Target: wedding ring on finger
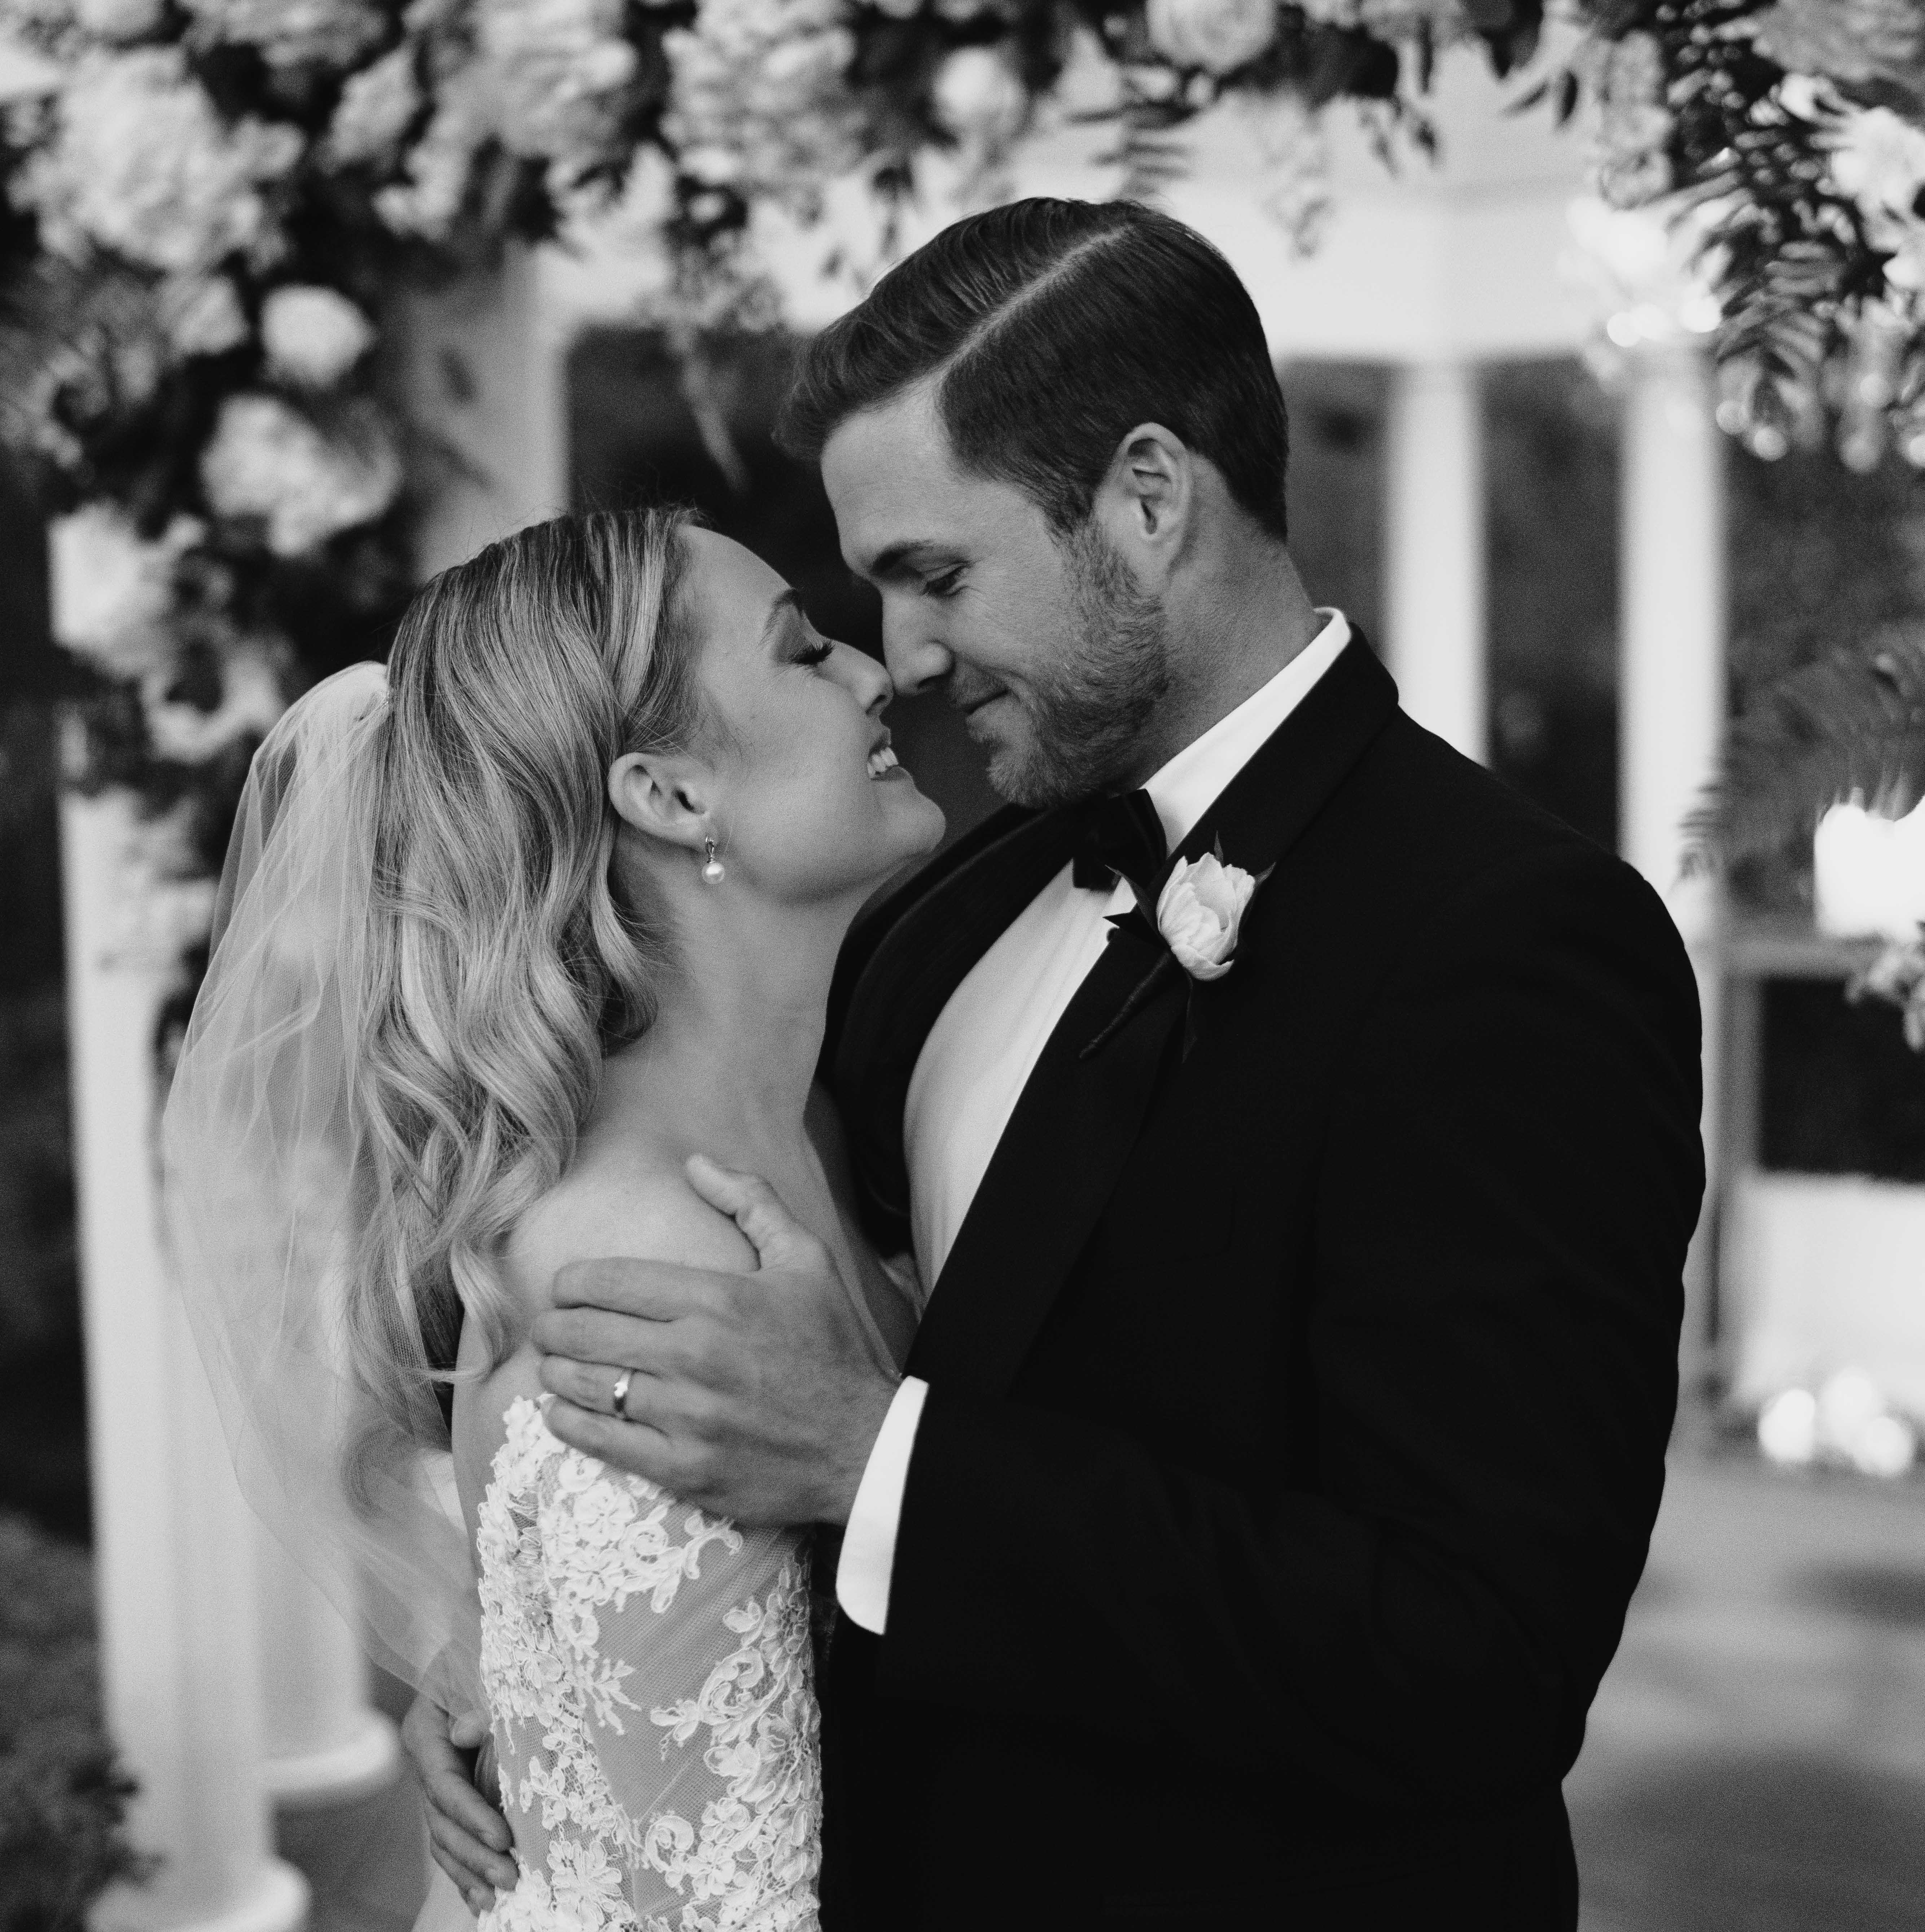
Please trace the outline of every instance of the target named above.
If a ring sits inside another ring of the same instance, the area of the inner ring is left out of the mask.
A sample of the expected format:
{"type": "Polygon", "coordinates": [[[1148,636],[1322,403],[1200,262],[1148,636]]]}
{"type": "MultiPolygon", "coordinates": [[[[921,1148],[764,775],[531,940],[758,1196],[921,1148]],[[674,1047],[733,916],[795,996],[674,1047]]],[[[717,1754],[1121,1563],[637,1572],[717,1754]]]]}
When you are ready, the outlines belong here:
{"type": "Polygon", "coordinates": [[[625,1370],[619,1376],[613,1385],[611,1395],[612,1412],[625,1421],[631,1420],[625,1408],[625,1402],[632,1378],[632,1371],[625,1370]]]}

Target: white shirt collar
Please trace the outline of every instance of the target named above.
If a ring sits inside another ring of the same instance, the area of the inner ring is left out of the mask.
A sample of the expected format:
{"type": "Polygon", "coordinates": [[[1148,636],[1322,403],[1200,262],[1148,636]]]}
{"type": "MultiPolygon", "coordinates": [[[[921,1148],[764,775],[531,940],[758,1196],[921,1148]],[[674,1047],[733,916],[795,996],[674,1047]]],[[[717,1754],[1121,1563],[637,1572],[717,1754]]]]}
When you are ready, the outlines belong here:
{"type": "Polygon", "coordinates": [[[1147,780],[1145,787],[1163,824],[1169,849],[1174,851],[1249,759],[1306,698],[1351,640],[1351,631],[1342,611],[1319,611],[1329,620],[1309,646],[1259,688],[1174,757],[1147,780]]]}

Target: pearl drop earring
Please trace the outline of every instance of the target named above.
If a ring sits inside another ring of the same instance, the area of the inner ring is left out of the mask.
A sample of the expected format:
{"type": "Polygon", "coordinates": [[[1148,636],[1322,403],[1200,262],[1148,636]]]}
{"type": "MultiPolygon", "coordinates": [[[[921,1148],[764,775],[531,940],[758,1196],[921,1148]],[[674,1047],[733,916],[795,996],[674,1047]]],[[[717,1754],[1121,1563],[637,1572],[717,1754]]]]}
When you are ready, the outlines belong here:
{"type": "Polygon", "coordinates": [[[706,862],[700,868],[700,876],[704,882],[711,886],[719,885],[725,878],[725,868],[718,857],[716,841],[711,836],[705,840],[706,862]]]}

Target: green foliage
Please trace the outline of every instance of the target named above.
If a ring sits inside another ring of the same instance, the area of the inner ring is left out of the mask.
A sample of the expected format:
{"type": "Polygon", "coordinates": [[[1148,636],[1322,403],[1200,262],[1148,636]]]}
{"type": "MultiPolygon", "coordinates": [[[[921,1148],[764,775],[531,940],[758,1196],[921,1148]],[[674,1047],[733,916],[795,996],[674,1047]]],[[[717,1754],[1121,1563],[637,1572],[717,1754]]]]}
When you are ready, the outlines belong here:
{"type": "Polygon", "coordinates": [[[46,704],[0,702],[0,1508],[23,1507],[46,1526],[84,1540],[89,1515],[79,1288],[76,1273],[67,1065],[63,998],[53,718],[46,704]]]}
{"type": "Polygon", "coordinates": [[[1762,460],[1735,445],[1729,447],[1730,614],[1734,710],[1747,710],[1771,686],[1837,648],[1888,628],[1925,620],[1925,495],[1917,471],[1892,454],[1870,472],[1852,469],[1821,438],[1774,462],[1762,460]]]}
{"type": "Polygon", "coordinates": [[[1729,733],[1723,776],[1689,826],[1698,865],[1769,856],[1793,838],[1808,838],[1825,810],[1852,797],[1896,817],[1925,797],[1925,629],[1892,629],[1859,644],[1841,648],[1770,686],[1738,718],[1729,733]]]}
{"type": "Polygon", "coordinates": [[[1726,315],[1717,340],[1720,360],[1747,366],[1758,379],[1751,405],[1756,418],[1781,412],[1787,427],[1798,414],[1797,394],[1816,388],[1825,363],[1842,350],[1846,323],[1869,301],[1883,296],[1888,254],[1871,242],[1859,207],[1832,182],[1827,163],[1830,128],[1787,106],[1782,92],[1786,71],[1742,31],[1760,10],[1754,0],[1676,0],[1651,9],[1669,68],[1672,158],[1678,187],[1688,200],[1720,206],[1718,290],[1726,315]]]}
{"type": "Polygon", "coordinates": [[[0,1932],[81,1932],[87,1905],[115,1879],[139,1880],[145,1866],[122,1835],[125,1804],[134,1787],[118,1767],[101,1723],[89,1560],[84,1550],[42,1537],[22,1518],[0,1515],[0,1932]]]}
{"type": "Polygon", "coordinates": [[[73,1205],[68,1131],[65,1037],[60,994],[55,989],[0,1000],[0,1076],[6,1099],[0,1106],[0,1360],[65,1339],[76,1328],[78,1306],[72,1234],[73,1205]]]}
{"type": "Polygon", "coordinates": [[[1925,506],[1915,471],[1893,454],[1870,473],[1854,471],[1823,442],[1770,463],[1735,448],[1730,464],[1732,726],[1724,784],[1708,795],[1693,824],[1697,865],[1729,866],[1740,898],[1756,909],[1796,916],[1808,906],[1811,831],[1822,812],[1855,792],[1894,804],[1918,796],[1918,734],[1905,716],[1925,626],[1925,506]]]}
{"type": "Polygon", "coordinates": [[[13,1358],[77,1336],[78,1299],[73,1264],[66,1049],[61,992],[52,720],[46,706],[23,704],[0,709],[0,904],[6,918],[0,937],[0,1387],[13,1358]]]}

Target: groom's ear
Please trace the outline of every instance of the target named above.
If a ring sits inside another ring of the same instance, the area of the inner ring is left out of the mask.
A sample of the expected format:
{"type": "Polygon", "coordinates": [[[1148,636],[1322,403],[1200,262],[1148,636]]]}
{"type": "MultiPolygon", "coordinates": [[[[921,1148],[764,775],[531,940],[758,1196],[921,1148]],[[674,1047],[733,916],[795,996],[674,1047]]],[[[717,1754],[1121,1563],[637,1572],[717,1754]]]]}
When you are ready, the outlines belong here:
{"type": "Polygon", "coordinates": [[[610,767],[607,782],[608,796],[616,812],[626,825],[649,838],[690,850],[698,850],[712,832],[714,805],[712,775],[697,761],[683,755],[631,753],[618,758],[610,767]]]}
{"type": "Polygon", "coordinates": [[[1132,428],[1120,441],[1093,506],[1112,542],[1133,564],[1139,576],[1158,580],[1169,569],[1188,540],[1196,504],[1195,459],[1183,440],[1162,424],[1147,422],[1132,428]]]}

